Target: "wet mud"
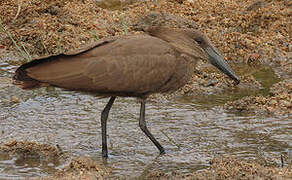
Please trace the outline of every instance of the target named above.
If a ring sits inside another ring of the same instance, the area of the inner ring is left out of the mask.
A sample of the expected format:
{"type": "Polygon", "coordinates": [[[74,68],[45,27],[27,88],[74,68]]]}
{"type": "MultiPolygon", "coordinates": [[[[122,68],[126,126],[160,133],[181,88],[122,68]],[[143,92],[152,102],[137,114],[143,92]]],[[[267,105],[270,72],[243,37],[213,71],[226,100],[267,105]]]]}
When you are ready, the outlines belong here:
{"type": "Polygon", "coordinates": [[[282,115],[286,115],[291,116],[292,112],[292,80],[285,80],[280,82],[273,85],[270,90],[268,95],[266,96],[261,95],[255,96],[250,96],[242,98],[242,99],[231,102],[227,102],[224,107],[229,110],[250,112],[263,113],[282,115]]]}
{"type": "Polygon", "coordinates": [[[19,142],[15,140],[12,140],[8,142],[8,143],[0,145],[0,151],[1,153],[18,154],[22,156],[29,156],[37,158],[44,158],[53,159],[51,158],[58,159],[62,154],[61,148],[60,150],[57,145],[56,147],[50,145],[44,144],[39,144],[35,142],[19,141],[21,142],[19,142]]]}
{"type": "Polygon", "coordinates": [[[154,171],[148,174],[143,178],[148,179],[173,179],[202,180],[206,179],[210,180],[215,179],[226,179],[230,180],[235,179],[274,179],[272,180],[281,179],[288,179],[292,178],[292,174],[291,167],[281,169],[273,167],[266,167],[257,163],[253,162],[249,162],[245,160],[241,160],[235,157],[231,156],[219,156],[221,157],[216,157],[210,161],[210,168],[204,170],[198,171],[193,174],[183,176],[174,172],[170,173],[160,172],[156,172],[154,171]]]}
{"type": "Polygon", "coordinates": [[[64,179],[76,180],[83,179],[90,179],[88,180],[95,179],[104,179],[108,177],[109,177],[110,172],[110,168],[106,168],[102,163],[87,157],[81,157],[76,157],[70,160],[70,163],[63,169],[55,173],[54,175],[42,178],[36,178],[39,179],[45,180],[64,179]]]}

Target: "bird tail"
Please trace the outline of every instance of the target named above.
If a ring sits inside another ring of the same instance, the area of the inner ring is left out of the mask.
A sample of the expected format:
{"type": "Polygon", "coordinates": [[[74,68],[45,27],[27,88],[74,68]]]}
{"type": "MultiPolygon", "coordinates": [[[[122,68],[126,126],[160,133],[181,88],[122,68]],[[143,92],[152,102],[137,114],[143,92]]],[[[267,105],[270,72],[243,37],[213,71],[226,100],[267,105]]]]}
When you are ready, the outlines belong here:
{"type": "Polygon", "coordinates": [[[26,68],[31,66],[28,65],[31,63],[28,63],[21,66],[16,70],[14,75],[12,79],[14,80],[11,82],[15,85],[16,85],[23,89],[28,89],[26,90],[33,89],[48,86],[48,84],[46,83],[41,82],[35,79],[34,79],[27,75],[26,68]]]}

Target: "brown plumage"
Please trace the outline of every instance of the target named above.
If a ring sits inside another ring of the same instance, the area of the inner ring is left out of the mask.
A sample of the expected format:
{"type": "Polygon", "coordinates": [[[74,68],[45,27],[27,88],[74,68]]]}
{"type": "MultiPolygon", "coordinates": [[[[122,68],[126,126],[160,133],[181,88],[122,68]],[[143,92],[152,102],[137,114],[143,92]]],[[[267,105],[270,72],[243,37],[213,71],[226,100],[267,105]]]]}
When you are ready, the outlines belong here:
{"type": "Polygon", "coordinates": [[[142,130],[156,146],[160,151],[160,153],[164,153],[164,149],[148,130],[146,126],[145,117],[145,100],[147,96],[153,93],[162,93],[174,91],[186,84],[190,79],[196,62],[201,59],[206,59],[238,83],[239,79],[225,61],[222,56],[205,35],[197,29],[191,28],[177,28],[175,29],[153,24],[143,29],[147,34],[143,35],[132,35],[120,37],[113,37],[100,40],[86,47],[62,54],[40,58],[23,65],[18,68],[13,78],[14,84],[18,85],[24,89],[29,89],[41,87],[49,85],[71,90],[91,92],[103,96],[111,96],[110,100],[103,111],[101,116],[102,132],[102,155],[107,158],[106,127],[107,116],[116,96],[137,97],[142,98],[139,125],[142,130]]]}

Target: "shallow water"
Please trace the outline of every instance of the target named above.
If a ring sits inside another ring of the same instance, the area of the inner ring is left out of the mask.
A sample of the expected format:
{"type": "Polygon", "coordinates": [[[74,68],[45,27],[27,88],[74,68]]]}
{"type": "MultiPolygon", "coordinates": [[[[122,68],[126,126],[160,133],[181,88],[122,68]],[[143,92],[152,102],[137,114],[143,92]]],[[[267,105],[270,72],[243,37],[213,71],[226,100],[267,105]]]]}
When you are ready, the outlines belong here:
{"type": "MultiPolygon", "coordinates": [[[[155,170],[169,171],[174,170],[184,173],[189,173],[209,166],[209,160],[219,154],[229,154],[250,159],[261,156],[268,157],[280,157],[280,154],[288,150],[292,146],[291,121],[289,117],[261,116],[252,114],[227,112],[219,106],[229,100],[233,100],[248,95],[248,91],[232,90],[219,95],[214,95],[197,97],[189,96],[177,97],[171,100],[165,100],[161,103],[149,102],[146,106],[146,119],[150,130],[167,151],[165,155],[159,156],[156,148],[138,128],[139,102],[132,98],[118,98],[112,108],[108,122],[108,143],[110,156],[107,161],[106,166],[113,168],[113,177],[142,177],[150,171],[155,170]]],[[[0,142],[5,143],[12,139],[33,141],[55,145],[59,145],[63,151],[73,156],[89,156],[94,159],[101,161],[101,139],[100,114],[108,99],[100,99],[88,95],[55,89],[43,89],[31,91],[25,91],[13,86],[3,86],[0,90],[0,142]],[[14,104],[10,100],[11,96],[18,96],[21,102],[14,104]]],[[[64,165],[40,159],[26,159],[22,157],[0,154],[0,179],[12,179],[26,177],[45,176],[53,173],[64,165]]],[[[262,84],[263,88],[257,92],[251,91],[251,93],[266,93],[271,85],[279,80],[269,67],[257,72],[256,76],[262,84]]],[[[4,63],[0,65],[0,77],[11,77],[14,67],[4,63]]]]}

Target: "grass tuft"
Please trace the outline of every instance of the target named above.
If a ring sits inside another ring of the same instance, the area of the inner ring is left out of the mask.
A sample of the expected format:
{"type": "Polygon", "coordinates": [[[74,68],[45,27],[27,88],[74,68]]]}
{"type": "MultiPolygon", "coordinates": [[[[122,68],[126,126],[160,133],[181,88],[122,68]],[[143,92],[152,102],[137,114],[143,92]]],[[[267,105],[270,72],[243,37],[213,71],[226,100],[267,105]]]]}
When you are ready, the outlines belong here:
{"type": "Polygon", "coordinates": [[[120,19],[121,20],[123,27],[125,35],[129,34],[128,33],[128,29],[126,21],[124,17],[122,15],[120,19]]]}
{"type": "Polygon", "coordinates": [[[92,33],[93,38],[96,38],[94,39],[99,40],[100,39],[98,33],[97,35],[97,31],[95,30],[93,30],[92,33]]]}
{"type": "Polygon", "coordinates": [[[27,61],[31,61],[31,57],[28,52],[24,46],[24,45],[21,41],[21,44],[23,49],[23,51],[17,43],[13,38],[11,34],[6,28],[7,27],[3,26],[1,18],[0,19],[0,32],[3,32],[7,34],[10,39],[13,43],[19,54],[21,56],[27,60],[27,61]]]}

